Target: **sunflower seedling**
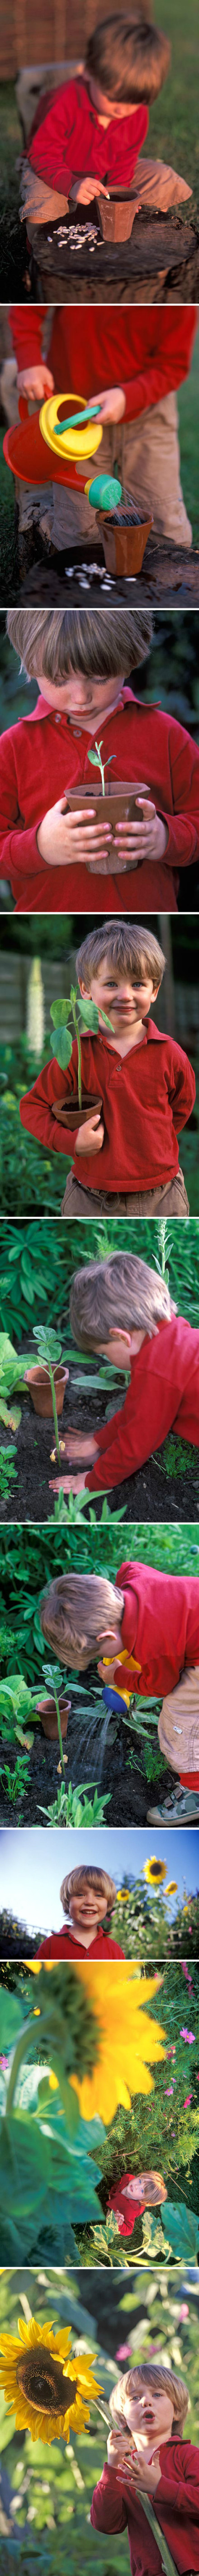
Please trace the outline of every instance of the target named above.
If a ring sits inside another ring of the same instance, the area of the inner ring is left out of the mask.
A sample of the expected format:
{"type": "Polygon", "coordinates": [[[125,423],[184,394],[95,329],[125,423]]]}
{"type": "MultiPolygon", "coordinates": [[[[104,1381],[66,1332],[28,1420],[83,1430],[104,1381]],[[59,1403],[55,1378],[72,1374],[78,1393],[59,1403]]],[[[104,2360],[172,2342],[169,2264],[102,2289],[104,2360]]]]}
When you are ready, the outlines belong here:
{"type": "MultiPolygon", "coordinates": [[[[97,1007],[88,996],[81,996],[78,988],[71,986],[70,997],[52,1004],[50,1014],[56,1035],[56,1045],[53,1034],[50,1041],[52,1053],[62,1070],[66,1070],[70,1064],[72,1053],[73,1034],[77,1041],[78,1063],[78,1104],[80,1111],[82,1107],[82,1074],[81,1051],[81,1034],[89,1030],[94,1035],[98,1033],[99,1020],[97,1007]],[[72,1019],[72,1037],[69,1023],[72,1019]]],[[[104,1025],[110,1029],[113,1025],[105,1013],[100,1012],[104,1025]]]]}
{"type": "Polygon", "coordinates": [[[102,783],[102,796],[105,797],[105,768],[112,764],[116,757],[116,754],[109,755],[108,761],[103,764],[101,759],[102,741],[101,737],[101,741],[98,745],[96,739],[94,751],[91,749],[88,753],[88,757],[90,764],[96,766],[100,772],[102,783]]]}

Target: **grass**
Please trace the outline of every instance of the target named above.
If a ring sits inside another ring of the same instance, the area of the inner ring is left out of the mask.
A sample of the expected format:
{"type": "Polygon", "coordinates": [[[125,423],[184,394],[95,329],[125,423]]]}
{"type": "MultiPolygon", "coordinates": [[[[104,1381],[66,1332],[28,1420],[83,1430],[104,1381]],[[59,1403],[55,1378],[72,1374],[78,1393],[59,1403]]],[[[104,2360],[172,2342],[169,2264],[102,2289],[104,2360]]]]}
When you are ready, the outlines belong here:
{"type": "Polygon", "coordinates": [[[145,148],[175,167],[193,190],[192,199],[186,201],[184,212],[185,222],[198,215],[199,199],[199,165],[198,110],[196,67],[198,44],[198,13],[197,0],[190,0],[189,10],[185,0],[172,0],[158,0],[158,23],[169,39],[172,53],[171,70],[159,97],[150,113],[149,135],[145,148]]]}

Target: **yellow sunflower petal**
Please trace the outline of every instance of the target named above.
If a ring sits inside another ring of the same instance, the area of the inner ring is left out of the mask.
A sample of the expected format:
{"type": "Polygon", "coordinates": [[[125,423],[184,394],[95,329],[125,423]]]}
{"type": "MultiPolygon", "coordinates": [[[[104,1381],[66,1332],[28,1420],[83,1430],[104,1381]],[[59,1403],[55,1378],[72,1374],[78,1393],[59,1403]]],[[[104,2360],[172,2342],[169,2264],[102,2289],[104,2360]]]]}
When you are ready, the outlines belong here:
{"type": "Polygon", "coordinates": [[[167,1875],[167,1864],[163,1862],[158,1861],[154,1854],[150,1859],[147,1860],[143,1866],[143,1873],[149,1884],[154,1886],[155,1890],[163,1881],[167,1875]]]}
{"type": "Polygon", "coordinates": [[[80,2432],[89,2421],[89,2406],[91,2397],[95,2400],[101,2392],[101,2386],[94,2378],[93,2363],[97,2355],[71,2354],[71,2338],[69,2329],[60,2329],[54,2334],[53,2325],[40,2324],[34,2317],[27,2324],[20,2318],[18,2337],[2,2336],[0,2340],[2,2359],[0,2371],[0,2382],[4,2389],[5,2397],[15,2416],[16,2430],[29,2429],[33,2442],[39,2438],[48,2444],[63,2437],[68,2444],[71,2428],[80,2432]],[[45,2357],[43,2383],[44,2395],[48,2352],[52,2362],[62,2365],[62,2385],[54,2372],[54,2389],[52,2372],[52,2404],[45,2404],[41,2394],[41,2403],[38,2397],[38,2371],[35,2371],[35,2395],[31,2396],[28,2366],[36,2357],[36,2346],[41,2355],[41,2375],[42,2371],[42,2349],[45,2357]],[[20,2387],[18,2376],[20,2361],[24,2371],[27,2353],[27,2387],[20,2387]],[[53,2395],[59,2397],[59,2387],[61,2401],[63,2392],[63,2404],[53,2406],[53,2395]],[[74,2381],[74,2396],[71,2390],[74,2381]]]}

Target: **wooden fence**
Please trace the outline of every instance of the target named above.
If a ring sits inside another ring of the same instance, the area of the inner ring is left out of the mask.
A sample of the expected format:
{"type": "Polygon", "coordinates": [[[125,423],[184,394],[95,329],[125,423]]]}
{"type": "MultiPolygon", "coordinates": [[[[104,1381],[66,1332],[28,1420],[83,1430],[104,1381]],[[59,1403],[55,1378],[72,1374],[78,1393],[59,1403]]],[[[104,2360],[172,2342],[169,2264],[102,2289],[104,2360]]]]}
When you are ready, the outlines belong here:
{"type": "MultiPolygon", "coordinates": [[[[34,0],[34,20],[29,5],[29,0],[7,0],[7,4],[1,14],[0,41],[0,80],[15,78],[20,67],[32,65],[34,44],[34,64],[57,62],[77,56],[81,57],[84,50],[85,40],[97,21],[104,18],[104,0],[85,0],[84,16],[82,12],[82,0],[74,0],[70,19],[65,0],[41,0],[34,0]]],[[[110,15],[114,7],[114,0],[109,0],[110,15]]],[[[120,0],[120,5],[125,8],[125,0],[120,0]]]]}

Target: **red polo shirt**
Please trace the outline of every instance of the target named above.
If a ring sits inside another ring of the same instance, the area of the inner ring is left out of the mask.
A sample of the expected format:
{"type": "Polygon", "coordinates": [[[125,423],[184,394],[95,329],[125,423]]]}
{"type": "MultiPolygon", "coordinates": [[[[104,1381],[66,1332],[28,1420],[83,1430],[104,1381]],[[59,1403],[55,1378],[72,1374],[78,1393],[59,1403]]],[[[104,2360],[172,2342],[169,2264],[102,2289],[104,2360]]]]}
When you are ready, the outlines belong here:
{"type": "Polygon", "coordinates": [[[113,875],[92,874],[82,857],[64,865],[46,865],[39,855],[36,835],[44,815],[66,791],[89,781],[92,808],[92,772],[87,754],[93,747],[93,735],[70,723],[66,715],[51,710],[40,696],[36,709],[2,735],[0,749],[0,873],[10,881],[17,911],[93,913],[139,911],[176,911],[180,867],[196,859],[199,846],[199,751],[184,728],[158,706],[143,706],[126,687],[121,692],[117,710],[104,721],[101,736],[105,762],[114,757],[114,780],[146,780],[152,800],[167,826],[168,838],[164,858],[155,863],[147,861],[124,873],[113,875]]]}
{"type": "MultiPolygon", "coordinates": [[[[126,1650],[128,1656],[132,1653],[139,1667],[136,1677],[136,1692],[141,1695],[163,1697],[178,1684],[183,1671],[199,1664],[199,1578],[165,1574],[139,1561],[121,1564],[116,1577],[116,1585],[124,1596],[124,1608],[121,1625],[121,1648],[126,1650]]],[[[115,1686],[121,1686],[121,1663],[115,1665],[115,1686]]],[[[122,1680],[128,1689],[129,1678],[128,1667],[122,1666],[122,1680]]]]}
{"type": "Polygon", "coordinates": [[[114,2192],[110,2193],[107,2208],[114,2211],[119,2231],[125,2238],[132,2235],[136,2219],[143,2215],[144,2204],[144,2200],[135,2199],[130,2202],[127,2196],[127,2185],[134,2180],[134,2178],[131,2171],[122,2176],[114,2192]]]}
{"type": "Polygon", "coordinates": [[[187,1058],[176,1042],[158,1030],[152,1020],[147,1019],[143,1027],[142,1041],[121,1059],[119,1053],[110,1047],[104,1034],[100,1031],[94,1039],[90,1034],[83,1037],[81,1045],[83,1089],[92,1097],[103,1095],[104,1141],[99,1154],[86,1154],[86,1126],[85,1131],[85,1153],[80,1157],[76,1149],[77,1128],[74,1136],[70,1128],[70,1110],[67,1129],[53,1116],[52,1101],[73,1102],[77,1088],[78,1049],[74,1040],[70,1067],[64,1075],[54,1058],[37,1079],[30,1093],[22,1098],[20,1112],[22,1124],[39,1137],[45,1148],[72,1155],[76,1178],[89,1189],[126,1192],[144,1190],[170,1180],[177,1171],[179,1162],[177,1129],[182,1129],[190,1114],[195,1098],[195,1076],[187,1058]]]}
{"type": "Polygon", "coordinates": [[[142,1466],[153,1451],[160,1447],[170,1430],[199,1447],[199,1329],[191,1327],[185,1318],[172,1313],[170,1321],[160,1321],[157,1335],[150,1339],[147,1334],[136,1358],[132,1358],[130,1380],[123,1408],[113,1415],[95,1435],[99,1451],[95,1464],[86,1476],[86,1486],[90,1490],[106,1492],[142,1466]]]}
{"type": "MultiPolygon", "coordinates": [[[[48,346],[48,364],[53,374],[57,392],[75,392],[87,401],[107,387],[122,386],[125,393],[126,419],[138,418],[145,409],[158,402],[179,385],[189,371],[197,323],[196,306],[166,308],[130,308],[121,310],[118,306],[77,309],[75,304],[69,308],[63,305],[53,308],[51,337],[48,346]]],[[[14,305],[10,310],[10,326],[19,370],[40,363],[47,309],[45,305],[26,307],[14,305]]]]}
{"type": "Polygon", "coordinates": [[[160,2526],[160,2552],[144,2513],[138,2492],[133,2494],[126,2475],[121,2488],[114,2470],[105,2462],[101,2479],[94,2491],[91,2508],[91,2523],[97,2531],[114,2535],[127,2529],[129,2541],[131,2576],[146,2576],[160,2576],[161,2562],[161,2532],[166,2539],[180,2576],[199,2570],[199,2450],[187,2440],[181,2441],[174,2435],[169,2442],[161,2445],[159,2455],[161,2479],[154,2497],[154,2511],[160,2526]]]}
{"type": "Polygon", "coordinates": [[[103,1931],[99,1931],[87,1949],[81,1941],[74,1939],[67,1923],[66,1927],[62,1926],[60,1932],[54,1933],[41,1943],[37,1956],[40,1958],[48,1956],[54,1959],[58,1957],[89,1960],[90,1958],[99,1959],[107,1959],[124,1958],[124,1954],[121,1948],[103,1931]]]}
{"type": "Polygon", "coordinates": [[[76,179],[89,174],[100,180],[131,187],[137,156],[146,137],[149,122],[147,108],[143,103],[136,106],[132,117],[127,110],[120,124],[116,117],[110,118],[105,131],[90,97],[86,80],[81,75],[57,88],[43,103],[43,114],[41,118],[41,101],[39,124],[28,147],[28,157],[33,170],[58,191],[68,193],[76,179]]]}

